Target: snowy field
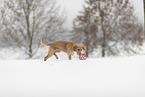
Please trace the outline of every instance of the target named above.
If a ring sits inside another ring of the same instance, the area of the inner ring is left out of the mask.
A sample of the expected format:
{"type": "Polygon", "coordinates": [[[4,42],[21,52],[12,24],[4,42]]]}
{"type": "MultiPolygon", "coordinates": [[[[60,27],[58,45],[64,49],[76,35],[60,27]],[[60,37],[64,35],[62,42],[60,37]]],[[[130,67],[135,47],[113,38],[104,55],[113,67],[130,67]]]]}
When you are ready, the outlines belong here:
{"type": "Polygon", "coordinates": [[[64,56],[64,58],[59,58],[61,59],[57,60],[53,57],[44,62],[43,59],[27,60],[20,60],[22,59],[16,60],[15,59],[9,60],[0,60],[0,97],[145,97],[145,55],[142,55],[138,56],[127,57],[117,58],[89,58],[86,60],[82,61],[77,59],[78,58],[73,58],[73,60],[67,60],[67,56],[64,56]]]}

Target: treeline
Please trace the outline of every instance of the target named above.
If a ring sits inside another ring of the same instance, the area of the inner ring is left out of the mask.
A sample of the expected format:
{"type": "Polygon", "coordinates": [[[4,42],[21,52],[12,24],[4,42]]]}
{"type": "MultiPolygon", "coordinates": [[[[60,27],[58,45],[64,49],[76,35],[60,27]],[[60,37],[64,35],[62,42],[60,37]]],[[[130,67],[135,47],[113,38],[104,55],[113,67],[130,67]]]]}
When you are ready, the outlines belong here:
{"type": "Polygon", "coordinates": [[[115,55],[119,55],[120,53],[129,54],[133,53],[137,53],[137,50],[134,50],[134,47],[138,48],[142,45],[143,41],[143,25],[139,23],[137,18],[134,14],[134,9],[129,0],[85,0],[86,4],[83,8],[83,9],[75,19],[73,23],[73,29],[72,33],[73,35],[72,39],[76,42],[80,43],[81,42],[85,45],[87,49],[86,52],[87,56],[93,51],[98,49],[98,52],[95,53],[97,53],[101,52],[102,57],[115,55]]]}
{"type": "Polygon", "coordinates": [[[67,40],[72,41],[78,43],[83,43],[86,48],[86,53],[88,57],[93,51],[98,54],[101,52],[101,57],[118,55],[121,53],[138,53],[133,48],[139,49],[143,42],[143,26],[139,22],[137,18],[134,14],[134,9],[129,0],[85,0],[85,5],[83,6],[83,10],[80,11],[78,16],[74,19],[72,31],[67,30],[71,28],[66,29],[65,25],[65,21],[66,17],[65,13],[60,11],[60,8],[55,0],[0,0],[1,7],[0,12],[0,41],[8,46],[14,46],[20,49],[27,54],[29,58],[32,58],[37,52],[40,47],[40,40],[42,36],[45,36],[45,42],[53,42],[59,40],[67,40]]]}

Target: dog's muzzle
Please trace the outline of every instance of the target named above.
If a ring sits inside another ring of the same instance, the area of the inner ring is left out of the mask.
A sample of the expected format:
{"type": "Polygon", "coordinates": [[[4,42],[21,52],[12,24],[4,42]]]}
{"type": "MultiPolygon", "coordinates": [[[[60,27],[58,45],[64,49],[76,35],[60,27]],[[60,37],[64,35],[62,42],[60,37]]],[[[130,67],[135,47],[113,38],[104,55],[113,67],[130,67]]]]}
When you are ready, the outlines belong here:
{"type": "Polygon", "coordinates": [[[78,53],[79,56],[81,53],[78,53]]]}

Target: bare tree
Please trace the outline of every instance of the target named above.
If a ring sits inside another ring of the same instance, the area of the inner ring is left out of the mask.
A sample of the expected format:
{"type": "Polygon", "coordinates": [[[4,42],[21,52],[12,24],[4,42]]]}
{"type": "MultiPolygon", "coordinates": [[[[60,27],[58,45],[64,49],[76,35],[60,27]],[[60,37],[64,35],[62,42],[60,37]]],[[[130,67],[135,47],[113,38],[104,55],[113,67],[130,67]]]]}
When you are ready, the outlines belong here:
{"type": "Polygon", "coordinates": [[[1,12],[1,16],[0,14],[2,28],[1,30],[3,33],[3,38],[4,42],[10,44],[8,45],[16,46],[26,53],[29,57],[30,58],[32,58],[37,51],[40,45],[40,39],[44,34],[49,40],[50,41],[54,41],[58,35],[61,35],[64,31],[63,27],[64,19],[63,14],[60,14],[59,9],[59,8],[57,5],[55,0],[4,0],[2,1],[3,7],[0,11],[1,12]]]}
{"type": "Polygon", "coordinates": [[[137,19],[134,15],[133,13],[134,11],[133,7],[130,3],[129,0],[86,0],[86,6],[84,6],[84,11],[80,12],[80,15],[75,18],[74,22],[73,31],[72,30],[74,40],[81,41],[79,42],[84,42],[85,46],[89,49],[92,48],[91,53],[95,47],[101,50],[101,56],[103,57],[113,55],[118,55],[123,49],[123,52],[131,53],[131,52],[135,53],[136,51],[132,49],[134,45],[138,45],[138,46],[142,44],[143,39],[142,34],[143,36],[143,30],[142,25],[140,25],[137,19]],[[87,30],[87,35],[85,34],[86,32],[87,30]],[[88,38],[86,37],[89,37],[89,40],[87,40],[88,38]]]}
{"type": "Polygon", "coordinates": [[[78,43],[83,43],[85,45],[86,49],[86,54],[88,58],[89,54],[89,53],[93,51],[93,49],[95,46],[96,40],[95,42],[96,37],[96,33],[98,30],[98,26],[96,24],[97,20],[95,19],[94,18],[94,14],[95,14],[91,8],[90,10],[90,8],[92,4],[91,3],[90,5],[91,1],[86,1],[86,3],[90,6],[88,7],[83,6],[84,8],[84,10],[80,12],[80,15],[75,18],[73,24],[72,36],[72,40],[78,43]]]}

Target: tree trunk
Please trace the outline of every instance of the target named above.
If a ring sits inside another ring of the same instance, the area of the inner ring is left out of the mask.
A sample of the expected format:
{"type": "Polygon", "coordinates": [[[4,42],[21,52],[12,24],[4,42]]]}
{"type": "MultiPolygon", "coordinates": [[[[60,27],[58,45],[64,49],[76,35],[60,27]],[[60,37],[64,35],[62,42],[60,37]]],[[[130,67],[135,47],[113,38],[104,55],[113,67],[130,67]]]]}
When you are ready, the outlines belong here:
{"type": "Polygon", "coordinates": [[[105,15],[103,10],[101,9],[100,4],[101,4],[99,0],[99,11],[101,18],[100,16],[101,20],[101,29],[103,33],[103,37],[102,46],[102,57],[105,57],[105,53],[106,41],[106,34],[103,23],[104,21],[104,15],[105,15]]]}
{"type": "Polygon", "coordinates": [[[88,58],[89,56],[89,36],[87,35],[89,35],[87,30],[86,33],[86,54],[88,58]]]}
{"type": "Polygon", "coordinates": [[[103,37],[102,50],[102,57],[105,57],[105,52],[106,42],[106,38],[105,40],[106,36],[105,38],[105,32],[103,30],[103,37]]]}
{"type": "Polygon", "coordinates": [[[89,56],[89,52],[88,47],[90,46],[86,45],[86,54],[88,58],[89,56]]]}
{"type": "Polygon", "coordinates": [[[102,57],[105,57],[105,46],[103,42],[102,47],[102,57]]]}
{"type": "Polygon", "coordinates": [[[29,20],[30,14],[30,6],[28,2],[29,1],[26,1],[28,6],[27,11],[25,14],[26,19],[27,31],[28,36],[29,46],[28,45],[29,51],[28,52],[29,58],[32,58],[32,36],[30,30],[30,18],[29,20]]]}
{"type": "MultiPolygon", "coordinates": [[[[145,18],[145,0],[143,0],[144,10],[144,20],[145,18]]],[[[144,39],[145,37],[145,19],[144,21],[144,39]]]]}
{"type": "Polygon", "coordinates": [[[106,43],[106,34],[103,23],[104,19],[104,16],[102,16],[101,19],[101,25],[103,33],[103,37],[102,50],[102,57],[105,57],[105,53],[106,43]]]}

